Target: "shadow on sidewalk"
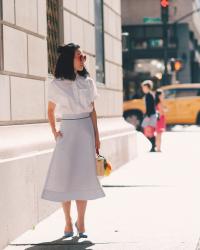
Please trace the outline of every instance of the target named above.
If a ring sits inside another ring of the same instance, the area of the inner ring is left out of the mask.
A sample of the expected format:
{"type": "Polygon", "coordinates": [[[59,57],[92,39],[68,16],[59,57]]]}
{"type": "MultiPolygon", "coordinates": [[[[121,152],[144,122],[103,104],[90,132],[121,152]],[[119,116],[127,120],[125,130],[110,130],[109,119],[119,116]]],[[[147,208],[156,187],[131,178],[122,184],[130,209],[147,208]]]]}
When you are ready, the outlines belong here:
{"type": "Polygon", "coordinates": [[[23,249],[30,250],[87,250],[85,249],[89,250],[91,249],[89,248],[87,248],[96,244],[90,241],[76,236],[72,238],[67,238],[63,237],[57,240],[49,242],[38,243],[32,244],[9,244],[9,246],[22,246],[29,245],[30,247],[23,249]]]}

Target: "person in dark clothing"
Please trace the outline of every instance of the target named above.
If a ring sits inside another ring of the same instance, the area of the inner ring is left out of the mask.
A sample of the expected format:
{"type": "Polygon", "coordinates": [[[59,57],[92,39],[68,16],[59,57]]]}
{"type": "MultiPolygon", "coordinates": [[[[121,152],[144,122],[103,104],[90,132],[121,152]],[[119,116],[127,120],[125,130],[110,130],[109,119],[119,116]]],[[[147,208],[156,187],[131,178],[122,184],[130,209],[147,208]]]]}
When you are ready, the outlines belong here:
{"type": "Polygon", "coordinates": [[[146,110],[144,118],[142,124],[143,129],[145,136],[149,139],[152,144],[151,152],[155,152],[155,130],[157,118],[156,117],[156,113],[155,102],[154,97],[151,91],[153,87],[153,83],[151,80],[147,80],[143,82],[142,81],[141,87],[142,85],[142,89],[145,95],[145,102],[146,110]]]}
{"type": "Polygon", "coordinates": [[[146,114],[149,118],[150,116],[155,114],[156,112],[155,107],[155,103],[153,95],[149,92],[149,93],[146,94],[145,97],[146,113],[146,114]]]}

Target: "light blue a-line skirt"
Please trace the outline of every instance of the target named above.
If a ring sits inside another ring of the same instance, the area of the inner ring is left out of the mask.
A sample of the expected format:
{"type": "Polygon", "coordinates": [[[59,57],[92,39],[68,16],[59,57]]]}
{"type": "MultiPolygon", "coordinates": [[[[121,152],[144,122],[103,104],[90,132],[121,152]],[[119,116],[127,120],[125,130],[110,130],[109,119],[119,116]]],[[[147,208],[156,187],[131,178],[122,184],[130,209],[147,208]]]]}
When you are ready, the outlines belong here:
{"type": "Polygon", "coordinates": [[[96,173],[95,142],[94,131],[90,113],[83,113],[81,114],[63,114],[60,126],[60,130],[63,136],[58,136],[56,140],[56,144],[52,154],[43,189],[41,194],[41,198],[44,199],[57,202],[61,202],[71,200],[90,200],[100,198],[106,196],[102,188],[96,173]]]}

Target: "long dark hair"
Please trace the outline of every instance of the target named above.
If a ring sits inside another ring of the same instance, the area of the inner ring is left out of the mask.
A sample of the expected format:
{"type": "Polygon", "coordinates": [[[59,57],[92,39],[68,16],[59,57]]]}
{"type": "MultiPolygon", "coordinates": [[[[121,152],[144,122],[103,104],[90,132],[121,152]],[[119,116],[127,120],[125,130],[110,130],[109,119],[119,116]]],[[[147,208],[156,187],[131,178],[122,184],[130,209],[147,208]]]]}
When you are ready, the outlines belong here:
{"type": "Polygon", "coordinates": [[[160,96],[163,92],[163,90],[159,89],[157,89],[155,95],[155,103],[156,105],[160,103],[160,97],[159,99],[160,96]]]}
{"type": "MultiPolygon", "coordinates": [[[[80,46],[76,44],[72,43],[70,43],[68,44],[63,46],[59,46],[57,50],[58,53],[60,54],[57,61],[54,74],[55,78],[67,79],[71,80],[75,80],[76,76],[76,75],[74,71],[74,66],[73,62],[75,53],[76,50],[80,48],[80,46]]],[[[85,67],[84,67],[82,71],[77,71],[77,73],[85,78],[89,75],[89,74],[85,67]]]]}

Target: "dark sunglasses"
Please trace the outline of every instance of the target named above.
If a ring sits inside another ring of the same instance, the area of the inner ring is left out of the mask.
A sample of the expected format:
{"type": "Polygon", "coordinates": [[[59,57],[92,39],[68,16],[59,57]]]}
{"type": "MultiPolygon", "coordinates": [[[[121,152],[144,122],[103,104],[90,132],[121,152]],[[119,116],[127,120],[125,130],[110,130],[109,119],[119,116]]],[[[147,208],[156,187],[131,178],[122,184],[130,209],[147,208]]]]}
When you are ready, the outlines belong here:
{"type": "Polygon", "coordinates": [[[79,59],[81,62],[85,62],[86,60],[86,55],[81,55],[83,54],[79,55],[79,59]]]}

